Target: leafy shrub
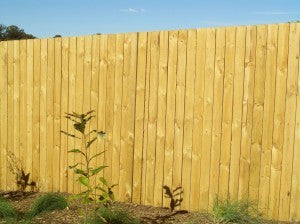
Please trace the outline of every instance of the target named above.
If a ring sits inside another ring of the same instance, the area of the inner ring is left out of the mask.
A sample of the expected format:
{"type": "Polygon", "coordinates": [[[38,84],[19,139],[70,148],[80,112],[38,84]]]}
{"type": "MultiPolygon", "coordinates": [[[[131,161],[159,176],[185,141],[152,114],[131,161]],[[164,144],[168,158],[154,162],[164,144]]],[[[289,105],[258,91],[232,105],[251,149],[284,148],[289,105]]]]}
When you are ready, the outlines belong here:
{"type": "Polygon", "coordinates": [[[0,217],[2,218],[6,218],[4,219],[9,218],[16,217],[17,215],[17,213],[11,204],[12,203],[7,202],[5,199],[1,198],[0,199],[0,217]]]}
{"type": "Polygon", "coordinates": [[[218,223],[233,223],[254,224],[261,223],[261,215],[257,210],[255,204],[247,201],[242,200],[234,201],[220,201],[216,199],[213,206],[212,215],[213,220],[218,223]]]}
{"type": "Polygon", "coordinates": [[[33,203],[32,208],[28,215],[29,217],[33,217],[41,213],[49,211],[57,210],[61,210],[65,209],[68,205],[67,200],[63,197],[59,195],[53,193],[49,193],[44,195],[39,198],[33,203]]]}
{"type": "Polygon", "coordinates": [[[108,208],[106,207],[102,207],[98,212],[98,214],[94,215],[93,216],[89,218],[88,223],[91,224],[140,224],[140,221],[132,216],[128,212],[117,209],[108,208]]]}

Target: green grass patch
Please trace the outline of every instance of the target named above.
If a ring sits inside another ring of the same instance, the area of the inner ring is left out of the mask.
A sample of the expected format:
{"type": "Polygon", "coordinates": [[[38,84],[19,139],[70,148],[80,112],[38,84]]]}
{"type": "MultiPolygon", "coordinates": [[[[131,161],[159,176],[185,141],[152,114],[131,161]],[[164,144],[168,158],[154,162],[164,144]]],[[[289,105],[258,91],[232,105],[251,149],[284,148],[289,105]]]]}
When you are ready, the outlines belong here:
{"type": "Polygon", "coordinates": [[[216,199],[214,203],[213,208],[211,214],[213,221],[219,223],[230,223],[257,224],[262,222],[261,215],[258,211],[255,204],[253,203],[241,200],[235,201],[220,201],[216,199]]]}
{"type": "Polygon", "coordinates": [[[57,194],[53,193],[49,193],[42,196],[35,201],[33,203],[31,210],[28,212],[27,217],[33,217],[45,212],[56,210],[61,210],[65,209],[68,205],[68,204],[67,200],[63,197],[57,194]]]}
{"type": "Polygon", "coordinates": [[[0,217],[5,219],[10,218],[17,217],[17,213],[13,207],[9,202],[2,198],[0,198],[0,217]]]}
{"type": "Polygon", "coordinates": [[[88,224],[140,224],[140,221],[134,217],[128,212],[121,210],[103,207],[99,210],[98,209],[98,214],[91,216],[88,220],[88,224]]]}

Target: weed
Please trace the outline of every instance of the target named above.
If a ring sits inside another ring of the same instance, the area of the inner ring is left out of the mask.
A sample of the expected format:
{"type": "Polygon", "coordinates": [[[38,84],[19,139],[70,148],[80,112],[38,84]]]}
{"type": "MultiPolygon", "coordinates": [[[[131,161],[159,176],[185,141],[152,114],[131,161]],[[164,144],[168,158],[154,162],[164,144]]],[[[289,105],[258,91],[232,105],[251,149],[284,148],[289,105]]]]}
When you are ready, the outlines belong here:
{"type": "Polygon", "coordinates": [[[63,197],[57,194],[51,193],[49,193],[42,196],[35,201],[34,202],[31,209],[27,215],[29,217],[33,217],[41,213],[49,211],[57,210],[61,210],[65,209],[68,205],[67,200],[63,197]]]}
{"type": "Polygon", "coordinates": [[[10,218],[16,217],[17,215],[17,213],[13,207],[9,202],[2,198],[0,198],[0,217],[5,219],[10,218]]]}
{"type": "Polygon", "coordinates": [[[233,223],[254,224],[261,223],[261,215],[257,210],[255,204],[247,201],[242,200],[234,201],[221,201],[216,198],[213,207],[212,213],[211,215],[214,221],[218,223],[233,223]]]}
{"type": "Polygon", "coordinates": [[[163,187],[165,191],[165,197],[171,199],[170,202],[170,209],[172,213],[176,207],[180,206],[183,200],[182,196],[183,192],[183,190],[181,186],[180,186],[176,188],[171,191],[170,187],[169,187],[165,185],[163,187]],[[175,198],[178,197],[180,198],[175,198]]]}

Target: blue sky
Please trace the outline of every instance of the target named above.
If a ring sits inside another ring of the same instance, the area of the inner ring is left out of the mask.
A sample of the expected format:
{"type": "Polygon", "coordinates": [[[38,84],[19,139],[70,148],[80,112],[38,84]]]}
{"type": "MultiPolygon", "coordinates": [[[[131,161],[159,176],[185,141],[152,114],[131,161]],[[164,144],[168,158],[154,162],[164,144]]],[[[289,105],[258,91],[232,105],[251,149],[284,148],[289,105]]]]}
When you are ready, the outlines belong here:
{"type": "Polygon", "coordinates": [[[16,25],[22,28],[27,32],[39,37],[51,37],[57,34],[65,36],[70,36],[85,35],[99,33],[117,33],[137,31],[168,30],[173,29],[228,26],[235,25],[242,25],[286,22],[291,21],[300,20],[300,0],[251,0],[249,1],[239,0],[159,0],[56,0],[0,0],[0,24],[11,25],[16,25]]]}

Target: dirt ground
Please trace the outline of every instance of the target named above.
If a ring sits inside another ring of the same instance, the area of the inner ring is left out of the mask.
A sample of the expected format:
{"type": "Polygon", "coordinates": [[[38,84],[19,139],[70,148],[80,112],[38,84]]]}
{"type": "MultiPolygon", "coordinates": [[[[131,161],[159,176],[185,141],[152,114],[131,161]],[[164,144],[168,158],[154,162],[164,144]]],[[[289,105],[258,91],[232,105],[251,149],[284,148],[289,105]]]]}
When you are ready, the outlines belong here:
{"type": "MultiPolygon", "coordinates": [[[[177,223],[184,224],[213,224],[208,215],[202,213],[181,211],[171,217],[168,208],[163,208],[150,206],[140,205],[125,203],[116,202],[112,205],[114,209],[115,208],[121,209],[129,212],[137,218],[141,219],[141,223],[148,224],[158,224],[162,223],[167,224],[173,224],[177,223]]],[[[36,217],[32,221],[32,223],[43,224],[45,223],[50,224],[73,224],[82,223],[83,217],[83,207],[79,200],[70,200],[68,208],[60,211],[54,211],[42,214],[36,217]]],[[[26,196],[14,195],[6,196],[7,200],[11,201],[13,205],[19,213],[21,217],[25,212],[29,210],[31,206],[33,201],[44,194],[42,193],[28,193],[26,196]]],[[[267,221],[264,223],[268,224],[279,223],[267,221]]],[[[68,198],[72,195],[61,194],[68,198]]],[[[5,223],[5,220],[0,220],[0,223],[5,223]]],[[[5,194],[2,192],[1,195],[5,194]]]]}

